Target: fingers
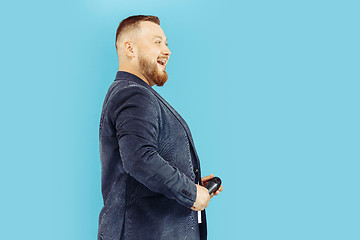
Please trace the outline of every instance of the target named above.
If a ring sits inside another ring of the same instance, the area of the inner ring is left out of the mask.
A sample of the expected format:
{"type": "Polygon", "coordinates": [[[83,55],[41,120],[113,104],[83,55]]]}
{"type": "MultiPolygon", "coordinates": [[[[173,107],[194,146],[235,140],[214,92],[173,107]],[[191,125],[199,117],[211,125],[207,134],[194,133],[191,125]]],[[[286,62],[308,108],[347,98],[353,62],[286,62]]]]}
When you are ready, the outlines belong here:
{"type": "Polygon", "coordinates": [[[201,179],[202,182],[206,182],[213,178],[214,176],[214,174],[210,174],[210,175],[203,177],[201,179]]]}
{"type": "Polygon", "coordinates": [[[222,190],[223,192],[223,186],[221,185],[219,189],[213,194],[215,195],[219,195],[222,190]]]}

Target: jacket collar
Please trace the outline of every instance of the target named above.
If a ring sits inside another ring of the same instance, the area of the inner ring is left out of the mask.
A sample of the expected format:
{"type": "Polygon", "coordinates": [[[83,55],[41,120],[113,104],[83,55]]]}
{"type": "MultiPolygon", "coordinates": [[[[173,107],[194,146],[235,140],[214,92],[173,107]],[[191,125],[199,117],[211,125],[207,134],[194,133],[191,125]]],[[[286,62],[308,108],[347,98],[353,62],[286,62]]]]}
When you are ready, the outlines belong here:
{"type": "Polygon", "coordinates": [[[115,81],[120,80],[130,80],[135,82],[141,85],[146,87],[147,88],[151,89],[153,88],[149,85],[147,83],[137,76],[131,73],[123,71],[118,71],[116,75],[115,81]]]}

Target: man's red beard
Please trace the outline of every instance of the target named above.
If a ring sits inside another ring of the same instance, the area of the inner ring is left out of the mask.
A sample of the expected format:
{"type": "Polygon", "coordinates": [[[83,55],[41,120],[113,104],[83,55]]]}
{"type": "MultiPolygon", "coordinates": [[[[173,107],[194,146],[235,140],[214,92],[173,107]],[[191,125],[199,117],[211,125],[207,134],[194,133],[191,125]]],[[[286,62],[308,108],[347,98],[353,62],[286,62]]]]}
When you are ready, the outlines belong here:
{"type": "Polygon", "coordinates": [[[155,84],[158,86],[163,86],[166,81],[167,81],[168,77],[168,76],[165,70],[159,70],[157,64],[157,62],[152,62],[152,61],[142,57],[143,56],[139,56],[139,65],[141,73],[142,73],[149,82],[151,84],[155,84]]]}

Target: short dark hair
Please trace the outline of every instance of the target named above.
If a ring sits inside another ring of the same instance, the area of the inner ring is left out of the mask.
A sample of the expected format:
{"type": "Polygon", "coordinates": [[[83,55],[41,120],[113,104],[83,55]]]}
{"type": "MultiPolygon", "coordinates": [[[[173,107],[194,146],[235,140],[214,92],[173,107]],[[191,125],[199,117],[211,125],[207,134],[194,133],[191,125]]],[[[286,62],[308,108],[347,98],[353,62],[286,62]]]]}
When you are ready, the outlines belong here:
{"type": "Polygon", "coordinates": [[[121,21],[117,29],[115,43],[115,47],[117,48],[116,44],[118,39],[120,35],[126,31],[134,29],[138,27],[139,27],[140,22],[145,21],[149,21],[157,24],[160,25],[160,21],[158,17],[149,15],[135,15],[133,16],[127,17],[127,18],[121,21]]]}

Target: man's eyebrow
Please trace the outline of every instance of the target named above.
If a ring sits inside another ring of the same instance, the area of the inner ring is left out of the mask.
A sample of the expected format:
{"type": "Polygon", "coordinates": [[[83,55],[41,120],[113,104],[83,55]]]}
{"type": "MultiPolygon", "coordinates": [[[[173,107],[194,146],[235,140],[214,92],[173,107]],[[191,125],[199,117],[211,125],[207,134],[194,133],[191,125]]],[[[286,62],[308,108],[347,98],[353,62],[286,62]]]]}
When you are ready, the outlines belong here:
{"type": "MultiPolygon", "coordinates": [[[[154,38],[158,38],[162,39],[162,37],[160,36],[154,36],[154,38]]],[[[167,42],[167,38],[165,38],[166,43],[167,42]]]]}

